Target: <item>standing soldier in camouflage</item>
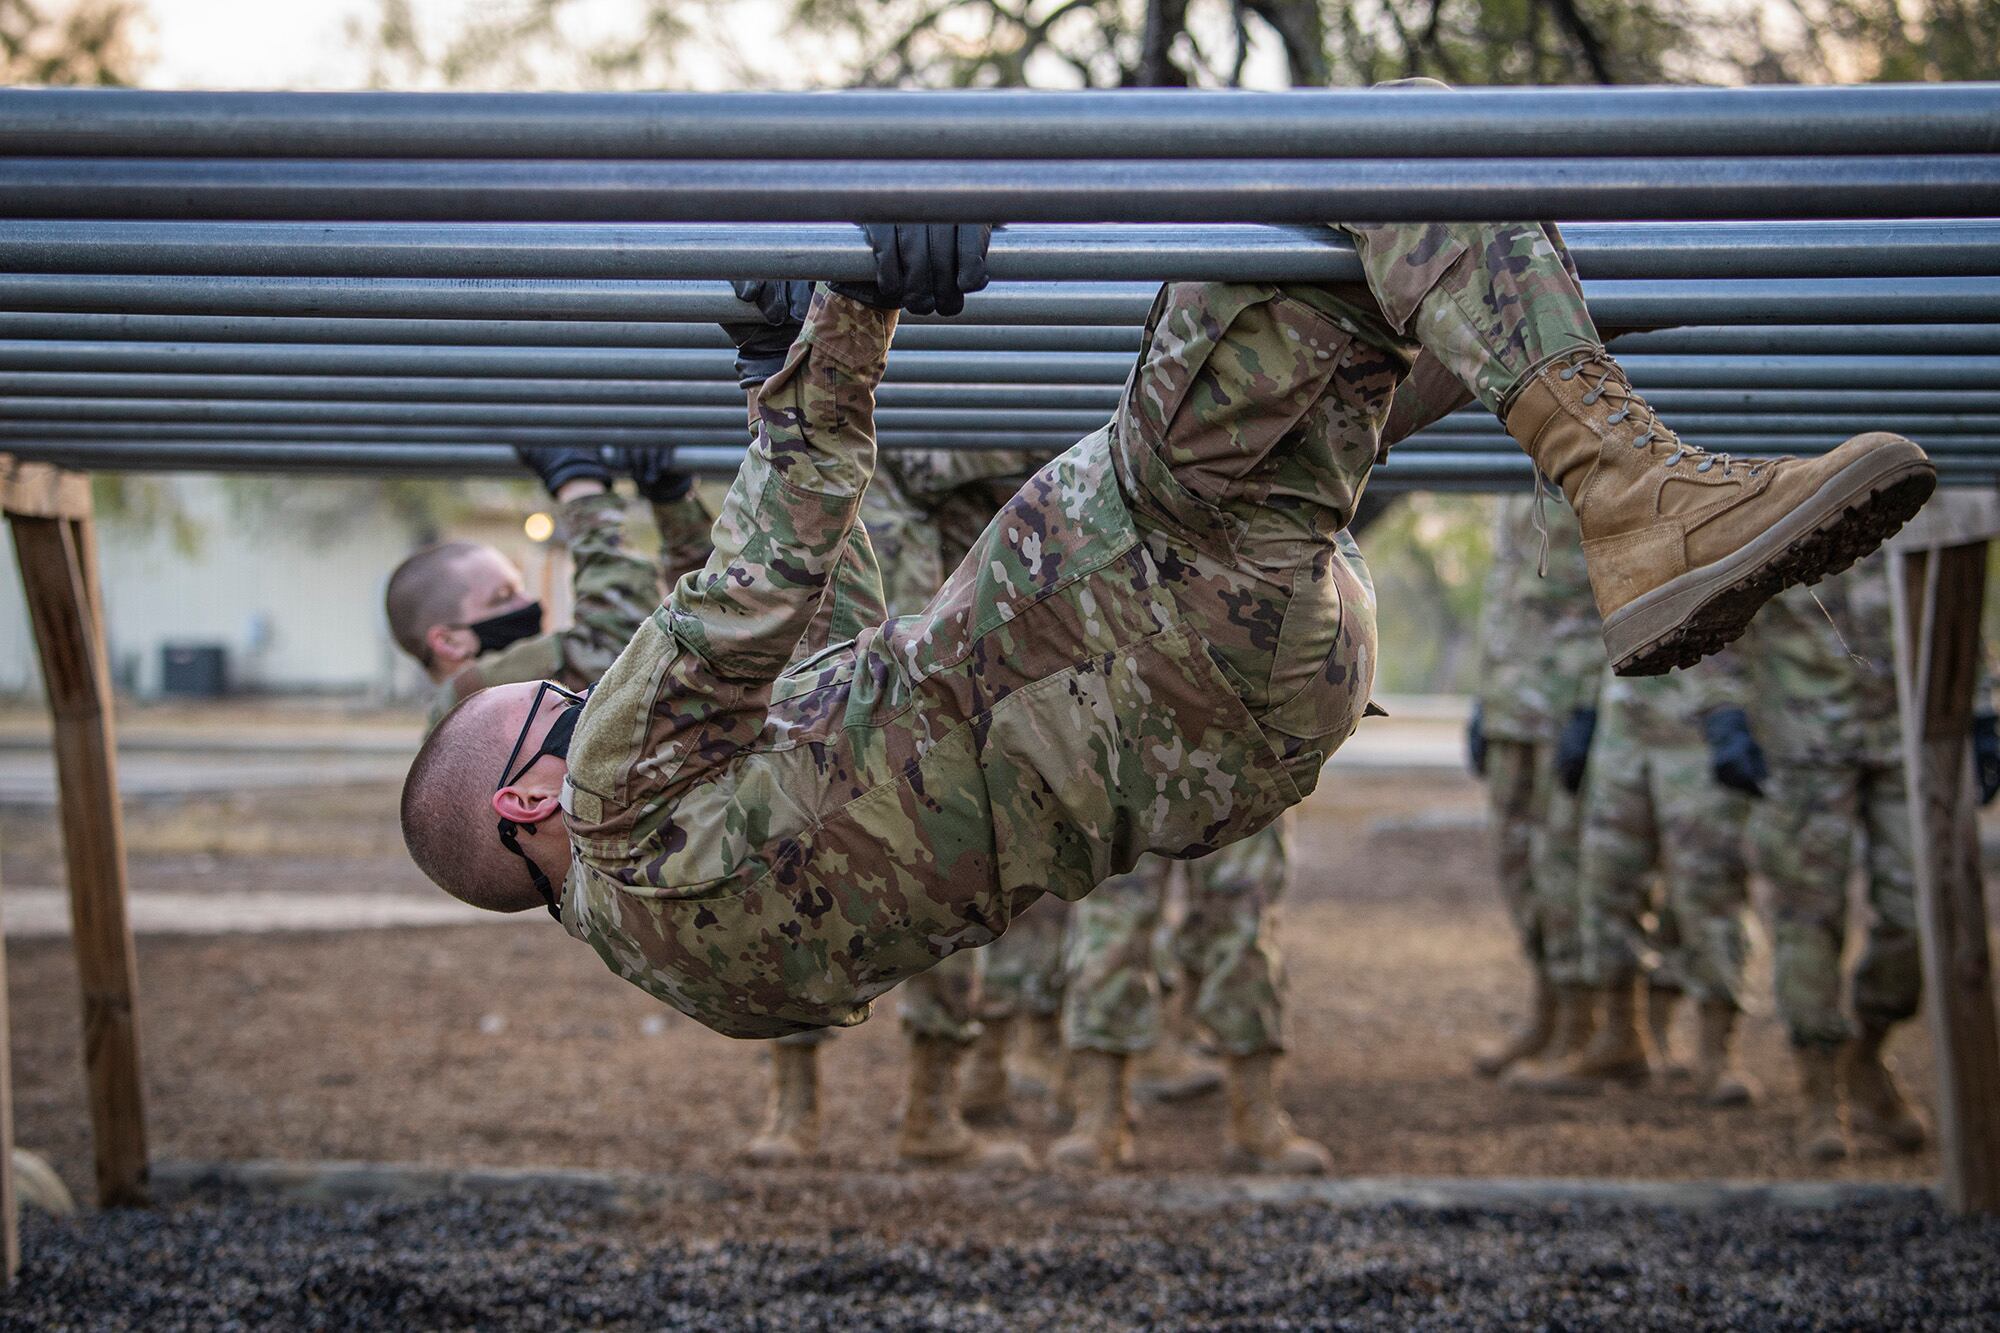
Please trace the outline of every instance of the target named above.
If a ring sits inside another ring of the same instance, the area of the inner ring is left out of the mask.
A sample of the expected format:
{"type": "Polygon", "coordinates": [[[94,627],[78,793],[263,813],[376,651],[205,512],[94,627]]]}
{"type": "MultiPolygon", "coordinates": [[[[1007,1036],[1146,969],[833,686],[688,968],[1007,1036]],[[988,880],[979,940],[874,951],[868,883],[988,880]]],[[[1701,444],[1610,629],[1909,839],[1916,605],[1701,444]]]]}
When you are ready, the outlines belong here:
{"type": "Polygon", "coordinates": [[[572,563],[573,624],[545,632],[543,606],[526,592],[519,570],[502,553],[482,543],[455,541],[428,546],[405,559],[390,576],[384,600],[392,636],[438,686],[428,718],[431,726],[463,698],[492,685],[553,679],[577,691],[593,683],[615,659],[659,601],[662,573],[670,581],[707,560],[709,518],[692,488],[692,477],[665,466],[664,455],[632,453],[624,462],[653,511],[661,540],[661,572],[626,545],[624,504],[611,488],[612,470],[601,450],[581,448],[519,448],[516,452],[558,502],[559,530],[565,534],[572,563]]]}
{"type": "MultiPolygon", "coordinates": [[[[1227,1170],[1316,1175],[1331,1168],[1326,1148],[1298,1133],[1278,1100],[1278,1066],[1282,1050],[1282,969],[1275,939],[1275,906],[1287,872],[1282,820],[1245,840],[1188,865],[1188,910],[1172,941],[1190,993],[1189,1012],[1215,1039],[1225,1058],[1228,1100],[1222,1158],[1227,1170]]],[[[1107,881],[1074,906],[1065,951],[1064,1037],[1071,1054],[1077,1123],[1050,1151],[1055,1165],[1098,1170],[1131,1165],[1134,1159],[1131,1071],[1134,1057],[1154,1047],[1164,1027],[1157,951],[1171,861],[1147,856],[1133,870],[1107,881]]]]}
{"type": "Polygon", "coordinates": [[[1697,1094],[1710,1105],[1740,1105],[1751,1100],[1751,1086],[1735,1065],[1733,1038],[1739,1015],[1747,881],[1743,834],[1751,802],[1769,774],[1746,717],[1744,676],[1738,654],[1727,649],[1691,667],[1656,677],[1606,677],[1601,692],[1583,805],[1580,886],[1583,981],[1592,988],[1596,1014],[1594,1035],[1581,1050],[1547,1070],[1533,1086],[1552,1092],[1593,1093],[1609,1083],[1643,1081],[1650,1070],[1637,1005],[1638,987],[1647,981],[1649,1016],[1660,1058],[1670,1060],[1667,1041],[1672,998],[1686,993],[1698,1004],[1700,1042],[1694,1072],[1697,1094]],[[1655,910],[1659,926],[1649,933],[1644,919],[1655,910]],[[1662,880],[1657,898],[1652,884],[1657,866],[1662,880]]]}
{"type": "Polygon", "coordinates": [[[1468,741],[1474,769],[1487,779],[1500,887],[1529,966],[1532,988],[1528,1015],[1520,1027],[1477,1055],[1474,1068],[1495,1077],[1529,1062],[1511,1077],[1533,1080],[1547,1075],[1583,1046],[1590,1035],[1591,997],[1582,979],[1578,883],[1581,784],[1605,653],[1575,515],[1559,497],[1531,495],[1500,500],[1480,631],[1479,689],[1468,741]]]}
{"type": "MultiPolygon", "coordinates": [[[[1773,771],[1768,796],[1751,824],[1758,865],[1772,886],[1774,977],[1778,1008],[1797,1056],[1806,1112],[1799,1139],[1801,1151],[1813,1160],[1834,1161],[1848,1154],[1848,1127],[1906,1152],[1922,1147],[1928,1131],[1883,1062],[1883,1046],[1895,1026],[1917,1014],[1922,986],[1886,558],[1874,556],[1813,588],[1797,588],[1770,601],[1744,641],[1758,703],[1758,729],[1770,753],[1773,771]],[[1853,1020],[1841,1009],[1842,960],[1847,938],[1848,883],[1858,833],[1870,914],[1852,984],[1853,1020]]],[[[1987,766],[1981,765],[1982,800],[1992,798],[1987,766]]]]}
{"type": "Polygon", "coordinates": [[[987,944],[1044,892],[1074,901],[1148,851],[1192,859],[1256,834],[1316,787],[1324,762],[1360,722],[1374,675],[1373,593],[1344,530],[1368,479],[1395,389],[1426,350],[1480,397],[1576,508],[1613,664],[1643,675],[1695,660],[1730,640],[1773,590],[1845,564],[1902,523],[1936,484],[1923,452],[1895,436],[1862,437],[1818,459],[1731,463],[1672,437],[1607,356],[1550,233],[1537,224],[1351,224],[1364,284],[1172,284],[1161,291],[1116,416],[1023,485],[925,610],[798,656],[809,629],[881,599],[879,575],[856,514],[874,468],[873,395],[886,366],[898,299],[951,313],[984,277],[984,236],[958,226],[876,227],[879,285],[822,289],[784,367],[758,394],[758,432],[725,502],[709,566],[683,580],[585,702],[550,684],[483,690],[446,717],[411,767],[401,822],[414,861],[448,892],[496,911],[544,906],[622,978],[728,1036],[764,1037],[865,1021],[871,1000],[958,950],[987,944]]]}

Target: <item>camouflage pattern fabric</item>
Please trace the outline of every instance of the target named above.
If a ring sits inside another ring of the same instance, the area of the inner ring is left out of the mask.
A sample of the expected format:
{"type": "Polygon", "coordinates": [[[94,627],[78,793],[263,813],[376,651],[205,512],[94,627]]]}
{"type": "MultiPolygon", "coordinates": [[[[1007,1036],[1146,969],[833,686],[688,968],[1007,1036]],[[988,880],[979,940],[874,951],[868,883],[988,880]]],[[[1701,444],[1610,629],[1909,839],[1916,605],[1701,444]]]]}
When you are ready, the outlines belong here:
{"type": "Polygon", "coordinates": [[[1751,799],[1714,781],[1702,718],[1716,708],[1744,705],[1743,667],[1739,655],[1727,649],[1690,668],[1652,677],[1615,677],[1606,672],[1583,803],[1580,886],[1585,981],[1598,987],[1629,983],[1643,971],[1653,984],[1682,991],[1700,1001],[1725,1001],[1740,1008],[1747,878],[1744,840],[1751,799]]]}
{"type": "Polygon", "coordinates": [[[609,492],[570,500],[558,508],[559,529],[565,534],[572,564],[573,624],[479,656],[436,690],[426,725],[433,726],[461,700],[489,686],[552,679],[576,691],[593,684],[619,655],[659,604],[659,584],[653,567],[625,544],[623,501],[609,492]]]}
{"type": "MultiPolygon", "coordinates": [[[[1287,867],[1283,822],[1188,865],[1187,912],[1171,935],[1171,954],[1187,984],[1194,987],[1192,1012],[1227,1054],[1242,1056],[1282,1050],[1282,967],[1275,939],[1275,903],[1282,892],[1287,867]]],[[[1159,933],[1173,862],[1147,856],[1132,871],[1112,878],[1074,906],[1065,945],[1064,1043],[1070,1048],[1130,1054],[1150,1049],[1159,1037],[1162,1021],[1159,933]]]]}
{"type": "Polygon", "coordinates": [[[1537,744],[1552,741],[1573,709],[1593,707],[1606,664],[1600,620],[1583,561],[1580,532],[1575,515],[1560,493],[1544,493],[1539,506],[1546,533],[1546,575],[1537,574],[1544,542],[1537,528],[1537,498],[1532,494],[1499,499],[1493,535],[1493,562],[1485,587],[1479,631],[1479,700],[1487,738],[1537,744]]]}
{"type": "Polygon", "coordinates": [[[1835,1043],[1852,1031],[1840,1006],[1850,878],[1858,834],[1870,911],[1862,952],[1853,981],[1853,1005],[1858,1015],[1886,1024],[1909,1018],[1918,1008],[1921,974],[1893,649],[1886,557],[1878,553],[1815,585],[1788,590],[1765,605],[1742,642],[1753,668],[1752,721],[1772,760],[1773,777],[1751,820],[1758,868],[1772,884],[1774,980],[1780,1014],[1796,1044],[1835,1043]]]}
{"type": "Polygon", "coordinates": [[[994,1019],[1022,1016],[1053,1017],[1062,1011],[1064,991],[1063,949],[1073,905],[1053,897],[1045,897],[1014,919],[1004,936],[980,952],[986,965],[981,1001],[981,1018],[994,1019]]]}
{"type": "Polygon", "coordinates": [[[1552,740],[1534,744],[1502,739],[1489,741],[1486,777],[1495,848],[1496,870],[1503,900],[1530,965],[1557,985],[1579,984],[1584,980],[1580,912],[1581,800],[1563,787],[1556,768],[1556,747],[1552,740]]]}
{"type": "Polygon", "coordinates": [[[864,1021],[871,999],[958,950],[987,944],[1044,891],[1072,901],[1150,851],[1191,859],[1256,833],[1315,786],[1324,761],[1360,721],[1374,672],[1374,593],[1346,528],[1378,449],[1392,396],[1422,345],[1437,354],[1493,410],[1538,363],[1596,340],[1576,286],[1539,225],[1424,224],[1352,228],[1366,285],[1173,284],[1162,291],[1115,419],[1041,470],[1003,508],[930,605],[793,664],[799,642],[850,561],[860,497],[873,471],[872,391],[884,368],[893,317],[821,291],[785,367],[760,390],[758,431],[716,524],[716,555],[681,582],[596,689],[577,726],[563,802],[574,853],[562,918],[617,974],[721,1032],[748,1037],[864,1021]]]}
{"type": "Polygon", "coordinates": [[[705,565],[713,549],[710,536],[713,519],[694,488],[690,489],[680,500],[653,503],[651,507],[660,542],[659,561],[662,587],[670,589],[685,574],[699,569],[705,565]]]}

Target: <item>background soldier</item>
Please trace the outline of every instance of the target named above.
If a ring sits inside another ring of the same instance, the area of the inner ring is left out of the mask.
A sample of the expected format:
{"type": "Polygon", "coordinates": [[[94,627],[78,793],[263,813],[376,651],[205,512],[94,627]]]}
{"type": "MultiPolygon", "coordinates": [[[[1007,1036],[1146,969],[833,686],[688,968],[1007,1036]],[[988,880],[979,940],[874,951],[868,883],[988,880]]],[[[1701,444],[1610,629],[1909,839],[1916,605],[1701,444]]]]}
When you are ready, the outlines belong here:
{"type": "Polygon", "coordinates": [[[1637,985],[1647,980],[1648,1021],[1657,1055],[1671,1070],[1670,1023],[1674,999],[1685,993],[1698,1003],[1700,1041],[1694,1071],[1698,1095],[1713,1106],[1750,1101],[1751,1086],[1735,1066],[1733,1050],[1745,949],[1743,914],[1748,897],[1743,835],[1751,798],[1759,796],[1768,772],[1745,715],[1742,667],[1736,652],[1726,650],[1690,668],[1654,677],[1610,677],[1603,683],[1583,802],[1580,890],[1584,980],[1596,991],[1597,1025],[1591,1041],[1537,1086],[1553,1092],[1594,1092],[1610,1082],[1644,1080],[1650,1067],[1637,1009],[1637,985]]]}
{"type": "MultiPolygon", "coordinates": [[[[1184,972],[1190,1013],[1214,1038],[1225,1058],[1228,1101],[1222,1159],[1227,1169],[1315,1175],[1331,1168],[1326,1148],[1298,1133],[1277,1099],[1277,1069],[1282,1050],[1282,969],[1275,939],[1275,907],[1287,872],[1282,820],[1254,836],[1188,865],[1188,910],[1173,936],[1173,951],[1184,972]]],[[[1134,1058],[1160,1042],[1163,1026],[1162,986],[1156,954],[1172,863],[1150,856],[1073,905],[1065,955],[1064,1039],[1071,1053],[1076,1124],[1050,1151],[1056,1165],[1095,1169],[1129,1165],[1133,1162],[1131,1076],[1134,1058]]]]}
{"type": "MultiPolygon", "coordinates": [[[[1549,1067],[1584,1047],[1590,1033],[1593,999],[1582,981],[1577,880],[1580,834],[1579,790],[1588,753],[1595,696],[1606,659],[1575,516],[1559,495],[1503,498],[1496,517],[1493,558],[1480,629],[1480,687],[1469,737],[1473,768],[1488,780],[1500,886],[1531,971],[1533,989],[1526,1022],[1475,1058],[1478,1072],[1495,1077],[1524,1061],[1546,1060],[1549,1067]]],[[[1548,1074],[1551,1068],[1522,1070],[1522,1076],[1548,1074]]]]}
{"type": "MultiPolygon", "coordinates": [[[[1836,1160],[1848,1152],[1847,1127],[1907,1152],[1924,1145],[1927,1128],[1882,1061],[1883,1046],[1894,1026],[1916,1015],[1921,977],[1886,558],[1878,553],[1814,587],[1797,587],[1770,602],[1754,621],[1744,650],[1754,669],[1760,733],[1770,750],[1773,768],[1768,798],[1751,824],[1760,869],[1772,885],[1774,975],[1778,1008],[1796,1052],[1806,1107],[1799,1148],[1813,1160],[1836,1160]],[[1841,1008],[1842,960],[1846,939],[1849,876],[1858,833],[1870,914],[1853,980],[1853,1021],[1841,1008]]],[[[1982,802],[2000,786],[1994,764],[1979,765],[1982,802]]]]}

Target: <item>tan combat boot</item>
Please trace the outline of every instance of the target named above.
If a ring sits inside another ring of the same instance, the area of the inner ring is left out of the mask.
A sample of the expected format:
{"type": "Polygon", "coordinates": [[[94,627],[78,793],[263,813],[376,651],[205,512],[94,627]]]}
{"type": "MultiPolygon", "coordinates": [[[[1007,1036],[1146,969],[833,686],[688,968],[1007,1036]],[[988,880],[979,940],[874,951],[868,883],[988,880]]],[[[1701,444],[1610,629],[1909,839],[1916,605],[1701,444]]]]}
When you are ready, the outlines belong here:
{"type": "Polygon", "coordinates": [[[1680,991],[1671,987],[1648,984],[1646,991],[1645,1021],[1657,1075],[1668,1081],[1678,1081],[1688,1078],[1690,1073],[1687,1067],[1674,1059],[1672,1051],[1672,1028],[1675,1011],[1682,996],[1680,991]]]}
{"type": "Polygon", "coordinates": [[[1075,1106],[1075,1118],[1070,1132],[1058,1140],[1049,1151],[1050,1164],[1061,1169],[1104,1171],[1133,1165],[1136,1159],[1134,1140],[1135,1115],[1129,1093],[1130,1056],[1081,1049],[1070,1055],[1070,1087],[1075,1106]]]}
{"type": "Polygon", "coordinates": [[[772,1076],[770,1099],[764,1124],[743,1153],[744,1164],[761,1167],[790,1165],[808,1161],[818,1154],[821,1124],[817,1076],[818,1044],[773,1043],[770,1049],[772,1076]]]}
{"type": "Polygon", "coordinates": [[[1842,1049],[1841,1073],[1848,1103],[1850,1123],[1855,1132],[1883,1140],[1901,1152],[1919,1151],[1928,1139],[1927,1126],[1902,1093],[1882,1059],[1882,1047],[1890,1028],[1886,1025],[1864,1022],[1858,1035],[1842,1049]]]}
{"type": "Polygon", "coordinates": [[[1536,967],[1533,974],[1533,985],[1529,1011],[1521,1023],[1497,1042],[1483,1047],[1475,1054],[1474,1070],[1484,1077],[1498,1077],[1517,1062],[1540,1055],[1547,1049],[1556,1032],[1557,992],[1541,969],[1536,967]]]}
{"type": "Polygon", "coordinates": [[[1224,1167],[1230,1171],[1293,1175],[1319,1175],[1329,1173],[1333,1162],[1326,1147],[1300,1134],[1279,1102],[1276,1085],[1277,1053],[1261,1052],[1253,1055],[1228,1057],[1228,1102],[1225,1129],[1224,1167]]]}
{"type": "Polygon", "coordinates": [[[1521,384],[1504,412],[1507,431],[1566,495],[1577,516],[1612,667],[1620,675],[1651,675],[1691,664],[1739,636],[1762,603],[1786,586],[1817,581],[1869,553],[1919,510],[1936,485],[1936,470],[1919,447],[1899,436],[1876,432],[1854,437],[1822,457],[1738,461],[1685,444],[1654,416],[1607,353],[1594,347],[1560,356],[1521,384]]]}
{"type": "Polygon", "coordinates": [[[958,1107],[957,1066],[965,1048],[950,1039],[919,1034],[909,1039],[910,1069],[908,1097],[896,1146],[897,1155],[906,1165],[957,1166],[989,1170],[1024,1170],[1033,1167],[1032,1157],[1023,1144],[984,1137],[967,1126],[958,1107]]]}
{"type": "Polygon", "coordinates": [[[1755,1094],[1752,1085],[1737,1063],[1734,1038],[1739,1016],[1735,1005],[1727,1000],[1707,999],[1698,1006],[1699,1046],[1693,1073],[1697,1095],[1704,1104],[1714,1108],[1751,1104],[1755,1094]]]}
{"type": "Polygon", "coordinates": [[[1062,1040],[1060,1018],[1056,1015],[1030,1014],[1018,1026],[1019,1037],[1015,1050],[1015,1085],[1023,1094],[1055,1098],[1059,1096],[1066,1078],[1068,1054],[1062,1040]]]}
{"type": "Polygon", "coordinates": [[[1595,991],[1588,987],[1571,984],[1554,985],[1554,1013],[1549,1040],[1538,1054],[1518,1060],[1504,1071],[1499,1080],[1504,1086],[1533,1090],[1587,1046],[1595,1029],[1595,991]]]}
{"type": "Polygon", "coordinates": [[[1840,1048],[1822,1043],[1797,1048],[1801,1092],[1806,1105],[1798,1133],[1799,1149],[1803,1156],[1815,1162],[1834,1162],[1848,1155],[1848,1146],[1843,1120],[1838,1074],[1840,1048]]]}
{"type": "Polygon", "coordinates": [[[1006,1056],[1013,1025],[1011,1016],[983,1020],[980,1032],[967,1055],[959,1110],[968,1123],[986,1126],[1014,1124],[1014,1117],[1010,1101],[1006,1056]]]}
{"type": "Polygon", "coordinates": [[[1614,1083],[1631,1085],[1644,1082],[1649,1072],[1646,1048],[1638,1023],[1636,986],[1628,980],[1595,992],[1597,1024],[1588,1042],[1578,1051],[1549,1065],[1537,1067],[1527,1078],[1509,1080],[1509,1085],[1556,1095],[1594,1095],[1614,1083]]]}
{"type": "Polygon", "coordinates": [[[1218,1063],[1196,1049],[1194,1038],[1195,1021],[1188,1011],[1190,986],[1181,986],[1168,1000],[1167,1020],[1152,1047],[1138,1057],[1133,1070],[1134,1091],[1142,1100],[1170,1103],[1193,1100],[1213,1092],[1223,1085],[1223,1072],[1218,1063]]]}

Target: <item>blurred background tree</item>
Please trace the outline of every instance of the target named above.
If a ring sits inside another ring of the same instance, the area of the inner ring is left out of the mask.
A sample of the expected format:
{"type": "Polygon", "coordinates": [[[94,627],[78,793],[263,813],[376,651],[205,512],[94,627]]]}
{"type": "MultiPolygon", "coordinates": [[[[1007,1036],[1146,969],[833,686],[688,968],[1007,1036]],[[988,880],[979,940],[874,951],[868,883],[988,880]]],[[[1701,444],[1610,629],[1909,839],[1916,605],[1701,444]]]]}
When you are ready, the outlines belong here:
{"type": "Polygon", "coordinates": [[[141,7],[130,0],[86,0],[70,5],[38,3],[34,0],[0,0],[0,82],[11,84],[74,86],[113,86],[130,84],[136,72],[135,36],[141,7]]]}

